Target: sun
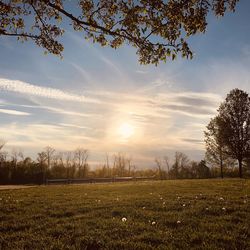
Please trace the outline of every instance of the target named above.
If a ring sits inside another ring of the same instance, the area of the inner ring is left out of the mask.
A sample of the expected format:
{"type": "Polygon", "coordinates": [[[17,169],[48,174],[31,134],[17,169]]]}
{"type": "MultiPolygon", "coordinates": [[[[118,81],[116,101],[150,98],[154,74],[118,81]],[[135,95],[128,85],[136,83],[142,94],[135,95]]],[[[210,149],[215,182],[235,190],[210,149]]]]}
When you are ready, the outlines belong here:
{"type": "Polygon", "coordinates": [[[131,124],[127,123],[122,123],[119,128],[118,130],[119,134],[122,138],[123,139],[127,140],[128,139],[134,134],[134,128],[131,124]]]}

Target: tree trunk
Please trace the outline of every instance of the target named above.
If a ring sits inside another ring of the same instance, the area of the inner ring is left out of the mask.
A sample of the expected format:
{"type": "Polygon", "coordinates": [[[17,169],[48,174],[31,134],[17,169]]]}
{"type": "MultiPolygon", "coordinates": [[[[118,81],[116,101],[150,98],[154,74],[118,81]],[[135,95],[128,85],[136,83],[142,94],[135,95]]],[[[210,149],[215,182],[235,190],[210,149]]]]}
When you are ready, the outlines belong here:
{"type": "Polygon", "coordinates": [[[238,159],[239,167],[239,177],[242,178],[242,160],[240,159],[238,159]]]}
{"type": "Polygon", "coordinates": [[[223,163],[221,159],[220,163],[221,177],[222,179],[223,177],[223,163]]]}

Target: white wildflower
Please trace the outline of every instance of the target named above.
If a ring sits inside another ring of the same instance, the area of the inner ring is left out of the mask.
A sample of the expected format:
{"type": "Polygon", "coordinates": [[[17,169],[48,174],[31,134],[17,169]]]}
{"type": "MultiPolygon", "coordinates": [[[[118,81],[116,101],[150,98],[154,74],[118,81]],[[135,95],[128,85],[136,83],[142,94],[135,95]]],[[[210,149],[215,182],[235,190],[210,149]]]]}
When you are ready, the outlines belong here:
{"type": "Polygon", "coordinates": [[[224,207],[221,209],[224,211],[227,209],[224,207]]]}
{"type": "Polygon", "coordinates": [[[157,223],[154,221],[153,220],[151,224],[154,225],[157,223]]]}
{"type": "Polygon", "coordinates": [[[122,220],[122,222],[126,222],[127,220],[127,218],[123,217],[122,220]]]}
{"type": "Polygon", "coordinates": [[[184,207],[187,205],[185,204],[181,205],[184,207]]]}
{"type": "Polygon", "coordinates": [[[180,224],[182,222],[179,220],[178,219],[177,224],[180,224]]]}

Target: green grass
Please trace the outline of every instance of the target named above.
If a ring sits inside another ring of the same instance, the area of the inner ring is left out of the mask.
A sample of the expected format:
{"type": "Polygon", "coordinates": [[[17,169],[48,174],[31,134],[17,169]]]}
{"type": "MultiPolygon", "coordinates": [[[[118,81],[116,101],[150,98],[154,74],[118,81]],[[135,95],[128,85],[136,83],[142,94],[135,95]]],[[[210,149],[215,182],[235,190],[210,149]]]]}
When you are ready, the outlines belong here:
{"type": "Polygon", "coordinates": [[[95,184],[35,187],[27,189],[0,191],[0,249],[192,249],[250,249],[250,235],[249,231],[250,213],[249,206],[250,180],[187,180],[105,184],[95,184]],[[126,222],[122,222],[122,218],[127,218],[126,222]]]}

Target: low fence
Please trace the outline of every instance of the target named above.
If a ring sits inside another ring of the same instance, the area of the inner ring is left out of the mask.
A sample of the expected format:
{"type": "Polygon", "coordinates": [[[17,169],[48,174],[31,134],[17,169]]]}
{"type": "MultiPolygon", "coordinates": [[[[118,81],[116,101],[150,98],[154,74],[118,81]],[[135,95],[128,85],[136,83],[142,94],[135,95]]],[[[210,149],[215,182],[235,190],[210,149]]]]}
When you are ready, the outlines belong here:
{"type": "Polygon", "coordinates": [[[89,178],[71,179],[47,179],[46,182],[47,185],[58,184],[76,184],[93,183],[99,183],[120,182],[139,181],[153,180],[157,180],[157,178],[153,177],[115,177],[111,178],[89,178]]]}

